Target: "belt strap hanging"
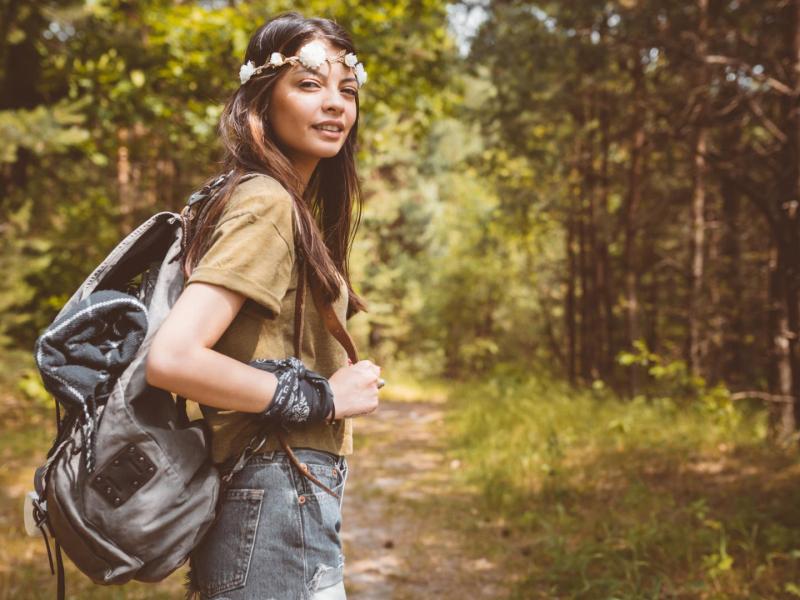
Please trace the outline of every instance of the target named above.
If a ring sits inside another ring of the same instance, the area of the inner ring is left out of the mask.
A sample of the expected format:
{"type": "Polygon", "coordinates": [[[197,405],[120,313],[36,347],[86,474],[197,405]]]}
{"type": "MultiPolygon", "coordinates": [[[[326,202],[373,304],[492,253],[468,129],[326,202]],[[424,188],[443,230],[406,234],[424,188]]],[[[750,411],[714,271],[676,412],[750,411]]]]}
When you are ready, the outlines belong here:
{"type": "MultiPolygon", "coordinates": [[[[311,285],[312,295],[318,311],[322,317],[327,329],[344,347],[353,363],[357,362],[357,355],[354,342],[338,318],[330,304],[324,303],[315,288],[311,285]]],[[[301,350],[304,306],[305,302],[305,291],[307,280],[307,272],[305,259],[299,258],[298,279],[296,290],[294,342],[294,351],[297,358],[301,358],[301,350]]],[[[284,452],[300,474],[308,479],[331,495],[338,499],[339,495],[325,485],[309,472],[295,455],[282,432],[278,432],[276,436],[284,452]]]]}

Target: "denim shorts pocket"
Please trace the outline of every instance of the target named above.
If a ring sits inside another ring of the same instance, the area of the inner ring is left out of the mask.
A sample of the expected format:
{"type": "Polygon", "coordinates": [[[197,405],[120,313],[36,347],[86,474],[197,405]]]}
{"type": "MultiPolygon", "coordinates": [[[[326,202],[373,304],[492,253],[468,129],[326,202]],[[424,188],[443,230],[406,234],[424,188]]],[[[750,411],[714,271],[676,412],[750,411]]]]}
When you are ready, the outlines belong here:
{"type": "MultiPolygon", "coordinates": [[[[323,484],[336,493],[340,495],[344,487],[346,472],[336,466],[327,464],[325,465],[320,464],[308,463],[309,473],[315,477],[323,484]]],[[[320,499],[327,498],[336,499],[323,489],[309,481],[312,495],[320,499]]]]}
{"type": "Polygon", "coordinates": [[[212,527],[192,554],[192,567],[196,581],[203,598],[212,598],[218,595],[238,589],[245,585],[257,532],[264,493],[264,489],[229,489],[225,496],[216,519],[212,527]]]}

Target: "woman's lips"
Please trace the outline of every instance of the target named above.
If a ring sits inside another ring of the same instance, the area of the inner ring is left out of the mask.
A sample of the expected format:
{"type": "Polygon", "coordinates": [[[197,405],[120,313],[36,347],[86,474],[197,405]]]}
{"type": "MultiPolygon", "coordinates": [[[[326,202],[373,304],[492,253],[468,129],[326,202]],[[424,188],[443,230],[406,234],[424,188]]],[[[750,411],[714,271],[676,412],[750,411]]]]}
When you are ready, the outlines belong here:
{"type": "Polygon", "coordinates": [[[335,140],[339,139],[343,133],[342,131],[333,131],[321,129],[317,127],[311,127],[316,131],[323,137],[326,139],[335,140]]]}

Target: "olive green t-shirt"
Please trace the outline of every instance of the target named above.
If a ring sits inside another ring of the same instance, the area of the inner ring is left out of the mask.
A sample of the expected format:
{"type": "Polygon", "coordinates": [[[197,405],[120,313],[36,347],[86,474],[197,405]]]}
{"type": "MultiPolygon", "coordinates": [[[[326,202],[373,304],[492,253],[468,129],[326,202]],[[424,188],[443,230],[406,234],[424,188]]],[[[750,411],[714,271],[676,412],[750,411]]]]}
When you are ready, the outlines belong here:
{"type": "MultiPolygon", "coordinates": [[[[249,362],[257,358],[280,359],[293,355],[294,317],[298,271],[295,259],[293,207],[290,195],[277,180],[265,175],[260,175],[238,185],[213,232],[209,249],[192,272],[187,285],[198,282],[218,285],[243,295],[246,299],[242,308],[214,347],[217,351],[243,362],[249,362]]],[[[347,355],[344,349],[327,330],[306,288],[300,358],[307,367],[327,378],[347,363],[347,355]]],[[[256,433],[258,424],[256,415],[200,405],[212,433],[212,456],[215,462],[221,462],[239,453],[256,433]]],[[[316,424],[292,429],[286,437],[289,446],[311,448],[345,456],[352,452],[352,420],[347,418],[330,424],[316,424]]],[[[341,295],[332,308],[345,324],[348,299],[347,287],[342,277],[341,295]]],[[[274,436],[270,436],[264,450],[274,450],[280,448],[274,436]]]]}

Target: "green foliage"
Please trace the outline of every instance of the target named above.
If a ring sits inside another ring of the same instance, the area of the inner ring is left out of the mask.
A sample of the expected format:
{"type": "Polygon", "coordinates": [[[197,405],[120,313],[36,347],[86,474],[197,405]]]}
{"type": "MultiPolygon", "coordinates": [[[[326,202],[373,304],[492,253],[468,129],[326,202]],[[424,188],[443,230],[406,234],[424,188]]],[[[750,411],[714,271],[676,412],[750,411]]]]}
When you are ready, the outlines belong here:
{"type": "Polygon", "coordinates": [[[633,351],[621,351],[617,356],[617,362],[624,367],[634,368],[638,367],[643,368],[651,378],[652,384],[647,392],[681,397],[689,395],[704,395],[706,383],[701,377],[691,375],[684,360],[669,360],[649,350],[644,340],[634,340],[633,351]]]}
{"type": "Polygon", "coordinates": [[[20,346],[30,348],[41,330],[46,326],[77,286],[91,271],[117,240],[114,207],[100,190],[85,189],[83,197],[75,198],[72,203],[54,202],[48,206],[34,200],[37,190],[47,189],[47,186],[32,185],[30,191],[34,196],[26,198],[16,211],[7,215],[8,221],[0,239],[0,271],[5,275],[0,281],[0,346],[20,346]],[[37,215],[37,203],[39,212],[47,208],[49,213],[37,215]]]}
{"type": "Polygon", "coordinates": [[[0,135],[5,142],[0,153],[0,163],[12,163],[16,161],[18,148],[25,147],[38,156],[61,153],[86,141],[90,134],[83,126],[86,116],[79,111],[85,109],[88,98],[74,103],[62,103],[52,106],[39,106],[30,110],[14,110],[0,111],[0,135]]]}
{"type": "MultiPolygon", "coordinates": [[[[467,381],[451,390],[449,429],[453,445],[452,458],[458,459],[463,477],[481,493],[480,513],[487,519],[503,521],[512,533],[509,543],[533,557],[514,597],[530,597],[530,589],[540,590],[542,597],[589,598],[700,597],[740,598],[777,597],[797,579],[797,542],[791,533],[798,516],[797,460],[761,451],[766,429],[763,415],[744,406],[717,406],[703,398],[663,398],[622,401],[604,390],[576,390],[550,378],[505,368],[483,381],[467,381]],[[714,419],[720,413],[733,415],[714,419]]],[[[708,395],[722,401],[725,396],[711,391],[708,395]]]]}
{"type": "Polygon", "coordinates": [[[643,388],[641,398],[682,398],[684,403],[690,403],[705,413],[710,422],[720,423],[725,420],[730,425],[737,424],[741,416],[741,411],[735,408],[729,389],[721,383],[711,386],[701,377],[690,374],[684,361],[677,360],[671,361],[649,350],[644,340],[636,340],[634,344],[634,352],[620,352],[617,359],[620,364],[628,368],[643,368],[652,380],[643,388]]]}
{"type": "Polygon", "coordinates": [[[383,176],[366,181],[367,206],[355,250],[356,281],[363,281],[363,292],[371,299],[366,336],[379,356],[396,361],[413,362],[428,373],[446,372],[450,375],[486,370],[501,360],[547,361],[550,349],[543,344],[552,314],[548,299],[560,276],[548,267],[557,252],[559,233],[547,219],[527,218],[528,225],[512,231],[496,189],[470,164],[482,154],[482,142],[475,126],[456,118],[446,118],[437,123],[414,149],[398,148],[383,157],[375,170],[383,176]]]}
{"type": "MultiPolygon", "coordinates": [[[[103,0],[66,6],[28,5],[9,11],[11,35],[0,43],[1,51],[23,53],[31,68],[23,71],[0,70],[0,81],[8,91],[9,109],[0,111],[0,129],[6,142],[0,162],[8,167],[0,181],[6,199],[0,210],[3,279],[0,283],[0,346],[30,346],[40,330],[100,258],[135,224],[158,209],[176,209],[198,183],[218,169],[217,124],[225,99],[238,85],[238,71],[250,34],[267,19],[286,9],[335,19],[351,31],[371,77],[361,96],[361,172],[369,179],[381,169],[417,168],[421,163],[413,147],[440,116],[450,110],[459,93],[450,83],[455,49],[444,24],[445,6],[438,2],[372,3],[335,2],[189,3],[155,0],[130,3],[103,0]]],[[[413,238],[426,218],[425,210],[412,210],[406,200],[398,200],[402,215],[396,229],[401,239],[413,238]]],[[[387,268],[376,279],[390,293],[390,279],[407,277],[387,268]]],[[[389,242],[388,253],[400,250],[389,242]]]]}

